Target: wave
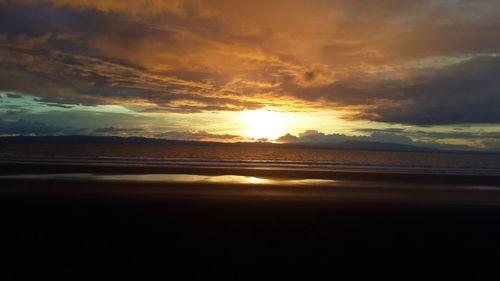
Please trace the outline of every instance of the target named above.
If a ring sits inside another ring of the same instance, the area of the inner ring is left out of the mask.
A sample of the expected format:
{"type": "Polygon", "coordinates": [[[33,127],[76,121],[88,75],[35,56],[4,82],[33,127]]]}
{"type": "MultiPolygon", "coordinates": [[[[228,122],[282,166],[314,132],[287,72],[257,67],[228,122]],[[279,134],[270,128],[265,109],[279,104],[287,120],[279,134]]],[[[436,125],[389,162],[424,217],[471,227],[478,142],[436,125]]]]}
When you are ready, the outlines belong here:
{"type": "Polygon", "coordinates": [[[232,159],[223,160],[205,159],[183,158],[128,157],[90,156],[32,156],[2,155],[0,158],[0,163],[27,164],[40,164],[49,165],[53,164],[76,165],[137,166],[147,167],[150,166],[190,168],[233,168],[244,169],[281,169],[304,170],[331,171],[361,171],[384,172],[411,173],[440,174],[481,175],[500,175],[500,166],[489,166],[479,165],[473,166],[469,165],[465,166],[455,165],[415,165],[393,164],[347,163],[328,161],[292,161],[258,160],[232,159]]]}

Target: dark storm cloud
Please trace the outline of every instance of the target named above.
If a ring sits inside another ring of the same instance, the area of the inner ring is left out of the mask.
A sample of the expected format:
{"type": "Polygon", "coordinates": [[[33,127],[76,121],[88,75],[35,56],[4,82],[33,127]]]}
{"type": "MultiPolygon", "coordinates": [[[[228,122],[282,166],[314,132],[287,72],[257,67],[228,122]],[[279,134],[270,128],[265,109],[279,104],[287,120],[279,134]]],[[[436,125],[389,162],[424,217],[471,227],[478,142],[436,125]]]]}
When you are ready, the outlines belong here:
{"type": "Polygon", "coordinates": [[[373,107],[359,114],[354,118],[367,118],[378,121],[425,125],[446,124],[489,123],[500,123],[500,57],[479,57],[441,69],[433,70],[419,74],[413,83],[400,88],[402,95],[398,94],[388,99],[394,104],[386,104],[373,107]]]}
{"type": "Polygon", "coordinates": [[[382,81],[368,82],[360,80],[342,80],[329,84],[316,87],[305,87],[294,84],[285,85],[283,91],[302,100],[313,101],[321,101],[334,103],[339,106],[372,105],[381,100],[394,99],[399,99],[399,97],[405,97],[403,93],[398,91],[402,85],[402,81],[382,81]]]}
{"type": "MultiPolygon", "coordinates": [[[[90,39],[94,40],[99,37],[108,40],[113,40],[117,44],[132,44],[147,38],[154,38],[157,40],[168,42],[172,39],[167,31],[154,28],[148,25],[127,18],[123,15],[115,13],[105,13],[93,10],[77,10],[66,7],[54,7],[48,4],[19,5],[11,1],[0,3],[0,32],[9,38],[14,40],[17,36],[37,37],[49,34],[53,36],[46,39],[50,42],[49,46],[54,47],[69,46],[64,44],[64,40],[69,40],[65,43],[71,42],[77,50],[79,45],[86,45],[90,39]],[[67,39],[60,35],[66,35],[67,39]]],[[[61,48],[67,50],[72,51],[71,49],[61,48]]]]}
{"type": "Polygon", "coordinates": [[[299,87],[295,85],[288,85],[288,92],[301,99],[315,101],[322,101],[343,107],[358,106],[363,108],[348,118],[396,123],[424,125],[491,123],[500,123],[500,57],[494,56],[479,56],[463,62],[439,68],[429,68],[416,71],[414,76],[404,80],[391,80],[365,81],[349,80],[337,82],[318,87],[299,87]]]}

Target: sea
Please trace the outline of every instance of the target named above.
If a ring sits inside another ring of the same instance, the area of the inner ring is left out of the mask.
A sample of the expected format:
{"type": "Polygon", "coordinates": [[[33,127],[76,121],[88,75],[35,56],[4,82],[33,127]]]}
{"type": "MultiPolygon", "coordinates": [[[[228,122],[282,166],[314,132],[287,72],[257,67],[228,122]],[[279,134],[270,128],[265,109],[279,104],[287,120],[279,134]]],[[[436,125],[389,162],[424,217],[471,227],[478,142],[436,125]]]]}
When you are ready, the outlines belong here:
{"type": "Polygon", "coordinates": [[[318,148],[264,144],[225,144],[203,143],[175,144],[97,144],[93,143],[65,144],[42,144],[30,145],[22,144],[4,144],[0,146],[0,163],[25,163],[40,164],[61,163],[69,165],[120,165],[147,166],[223,168],[328,170],[366,171],[384,171],[408,173],[466,174],[477,175],[500,175],[500,154],[465,152],[422,152],[378,151],[343,149],[318,148]]]}

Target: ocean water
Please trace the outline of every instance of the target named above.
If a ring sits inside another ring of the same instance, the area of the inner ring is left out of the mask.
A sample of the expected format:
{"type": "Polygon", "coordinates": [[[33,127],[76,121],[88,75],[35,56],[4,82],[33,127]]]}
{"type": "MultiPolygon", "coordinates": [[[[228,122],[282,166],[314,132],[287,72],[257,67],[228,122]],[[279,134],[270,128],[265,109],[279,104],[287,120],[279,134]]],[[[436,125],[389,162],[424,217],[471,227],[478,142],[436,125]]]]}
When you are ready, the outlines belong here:
{"type": "Polygon", "coordinates": [[[273,169],[343,170],[365,170],[411,172],[463,174],[500,174],[500,155],[476,153],[454,153],[373,151],[295,147],[274,145],[212,144],[60,144],[56,145],[42,144],[17,144],[1,145],[0,150],[0,162],[7,163],[52,163],[83,164],[138,165],[173,166],[180,167],[215,167],[238,168],[273,169]]]}

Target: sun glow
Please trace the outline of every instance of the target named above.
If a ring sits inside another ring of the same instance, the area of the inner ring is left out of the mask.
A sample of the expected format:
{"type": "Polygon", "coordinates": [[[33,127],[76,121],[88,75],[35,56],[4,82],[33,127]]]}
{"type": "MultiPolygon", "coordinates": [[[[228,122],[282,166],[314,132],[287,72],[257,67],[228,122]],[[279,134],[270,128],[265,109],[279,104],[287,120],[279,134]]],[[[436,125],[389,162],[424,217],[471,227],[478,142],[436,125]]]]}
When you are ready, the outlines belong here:
{"type": "Polygon", "coordinates": [[[289,123],[289,119],[286,113],[269,111],[267,110],[246,110],[241,113],[240,118],[245,127],[244,134],[245,136],[254,140],[260,140],[265,139],[269,141],[273,141],[283,135],[287,133],[287,124],[289,123]]]}

